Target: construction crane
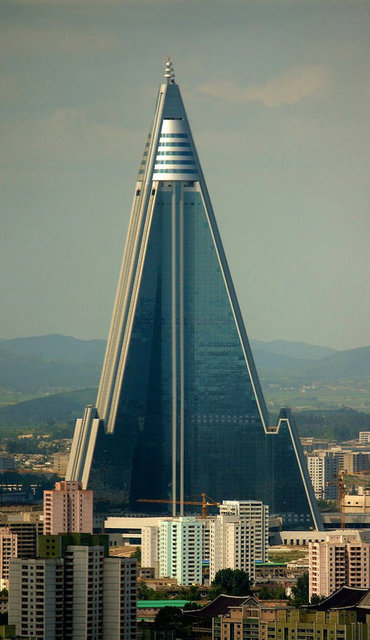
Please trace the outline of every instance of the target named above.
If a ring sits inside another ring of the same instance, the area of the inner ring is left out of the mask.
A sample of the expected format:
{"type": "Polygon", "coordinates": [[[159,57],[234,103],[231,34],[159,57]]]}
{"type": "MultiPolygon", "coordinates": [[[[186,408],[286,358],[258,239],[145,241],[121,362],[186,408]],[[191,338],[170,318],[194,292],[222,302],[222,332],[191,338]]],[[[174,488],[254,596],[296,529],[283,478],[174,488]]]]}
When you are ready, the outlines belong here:
{"type": "Polygon", "coordinates": [[[202,501],[187,500],[179,501],[181,500],[172,501],[174,500],[156,499],[137,499],[137,502],[164,504],[174,504],[189,505],[202,506],[201,517],[203,519],[207,518],[209,506],[220,506],[220,503],[210,498],[204,493],[201,493],[202,501]]]}

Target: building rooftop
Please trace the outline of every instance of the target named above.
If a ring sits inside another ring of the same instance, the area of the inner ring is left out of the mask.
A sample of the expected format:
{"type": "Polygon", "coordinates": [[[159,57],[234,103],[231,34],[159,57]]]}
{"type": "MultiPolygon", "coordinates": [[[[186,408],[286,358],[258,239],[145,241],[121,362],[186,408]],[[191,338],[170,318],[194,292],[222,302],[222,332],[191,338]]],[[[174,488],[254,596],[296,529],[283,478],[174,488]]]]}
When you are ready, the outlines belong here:
{"type": "Polygon", "coordinates": [[[227,614],[230,607],[238,607],[244,604],[251,598],[253,599],[253,597],[249,595],[241,596],[235,596],[220,594],[217,598],[201,609],[197,610],[187,611],[186,613],[191,615],[193,617],[208,618],[212,618],[218,616],[227,614]]]}
{"type": "Polygon", "coordinates": [[[348,609],[361,608],[361,610],[368,609],[370,614],[370,589],[366,588],[355,588],[346,586],[342,586],[320,603],[315,605],[313,604],[306,607],[306,609],[324,611],[334,609],[348,609]]]}
{"type": "Polygon", "coordinates": [[[173,599],[169,600],[137,600],[137,609],[146,609],[150,608],[157,609],[167,607],[183,607],[191,601],[185,600],[176,600],[173,599]]]}

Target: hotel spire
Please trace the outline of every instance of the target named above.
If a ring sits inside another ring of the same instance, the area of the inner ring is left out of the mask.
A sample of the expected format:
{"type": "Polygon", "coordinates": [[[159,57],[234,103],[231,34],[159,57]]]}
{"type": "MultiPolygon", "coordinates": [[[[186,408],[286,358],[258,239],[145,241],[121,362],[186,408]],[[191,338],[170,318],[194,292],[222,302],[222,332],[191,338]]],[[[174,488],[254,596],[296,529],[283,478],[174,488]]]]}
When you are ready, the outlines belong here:
{"type": "MultiPolygon", "coordinates": [[[[282,409],[277,426],[270,426],[268,414],[222,242],[171,60],[165,63],[164,82],[160,87],[152,126],[148,136],[135,187],[129,227],[96,404],[85,409],[84,418],[77,420],[66,480],[76,480],[94,490],[97,501],[139,509],[137,499],[171,499],[173,516],[186,496],[205,493],[220,502],[228,498],[261,500],[270,506],[270,512],[282,515],[288,528],[320,527],[320,518],[296,429],[290,412],[282,409]]],[[[233,197],[230,193],[228,218],[232,217],[233,197]]]]}

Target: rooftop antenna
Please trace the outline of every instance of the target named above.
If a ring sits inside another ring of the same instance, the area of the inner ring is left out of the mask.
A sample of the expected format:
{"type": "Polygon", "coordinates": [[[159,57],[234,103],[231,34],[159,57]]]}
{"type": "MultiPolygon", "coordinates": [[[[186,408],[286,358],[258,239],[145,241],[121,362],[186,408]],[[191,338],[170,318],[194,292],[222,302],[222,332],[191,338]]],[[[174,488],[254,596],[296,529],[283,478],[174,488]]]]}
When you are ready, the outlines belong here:
{"type": "Polygon", "coordinates": [[[174,84],[175,82],[175,75],[173,67],[173,64],[170,57],[167,57],[165,65],[165,71],[164,76],[166,79],[168,84],[174,84]]]}

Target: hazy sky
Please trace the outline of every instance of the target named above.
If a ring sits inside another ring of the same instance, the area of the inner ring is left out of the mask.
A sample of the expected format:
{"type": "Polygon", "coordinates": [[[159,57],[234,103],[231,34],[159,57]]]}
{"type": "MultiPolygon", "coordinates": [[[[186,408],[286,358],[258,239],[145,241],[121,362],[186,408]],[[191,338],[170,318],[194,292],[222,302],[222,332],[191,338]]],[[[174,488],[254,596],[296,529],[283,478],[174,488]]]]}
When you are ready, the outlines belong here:
{"type": "Polygon", "coordinates": [[[0,4],[0,132],[1,246],[2,266],[0,275],[1,311],[0,337],[5,338],[58,332],[86,339],[107,336],[137,171],[152,116],[166,56],[171,55],[197,146],[250,337],[265,340],[275,339],[300,340],[342,349],[370,345],[369,262],[370,243],[369,200],[370,2],[352,0],[2,0],[0,4]]]}

